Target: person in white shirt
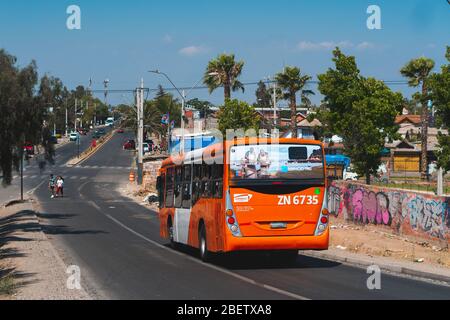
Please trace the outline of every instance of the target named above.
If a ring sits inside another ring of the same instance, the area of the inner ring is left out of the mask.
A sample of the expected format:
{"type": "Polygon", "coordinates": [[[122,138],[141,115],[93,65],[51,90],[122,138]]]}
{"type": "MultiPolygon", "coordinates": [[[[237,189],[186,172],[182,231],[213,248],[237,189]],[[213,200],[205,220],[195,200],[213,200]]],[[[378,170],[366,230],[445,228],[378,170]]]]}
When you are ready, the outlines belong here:
{"type": "Polygon", "coordinates": [[[64,197],[64,179],[60,176],[58,176],[56,183],[57,189],[57,193],[56,191],[57,197],[60,193],[61,197],[64,197]]]}

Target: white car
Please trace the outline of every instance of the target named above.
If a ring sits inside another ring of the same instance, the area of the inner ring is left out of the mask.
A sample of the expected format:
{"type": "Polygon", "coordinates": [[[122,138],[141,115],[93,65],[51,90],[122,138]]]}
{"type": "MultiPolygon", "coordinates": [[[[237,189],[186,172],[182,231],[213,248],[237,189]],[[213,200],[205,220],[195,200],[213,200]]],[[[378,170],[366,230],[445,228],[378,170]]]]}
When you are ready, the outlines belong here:
{"type": "Polygon", "coordinates": [[[143,153],[146,154],[144,153],[149,153],[150,151],[150,147],[148,143],[143,143],[143,153]]]}
{"type": "Polygon", "coordinates": [[[74,132],[72,132],[71,134],[70,132],[69,140],[72,141],[77,141],[78,137],[78,133],[74,132]]]}
{"type": "Polygon", "coordinates": [[[343,180],[346,181],[354,181],[358,180],[358,176],[357,173],[351,171],[347,171],[347,169],[344,173],[343,180]]]}

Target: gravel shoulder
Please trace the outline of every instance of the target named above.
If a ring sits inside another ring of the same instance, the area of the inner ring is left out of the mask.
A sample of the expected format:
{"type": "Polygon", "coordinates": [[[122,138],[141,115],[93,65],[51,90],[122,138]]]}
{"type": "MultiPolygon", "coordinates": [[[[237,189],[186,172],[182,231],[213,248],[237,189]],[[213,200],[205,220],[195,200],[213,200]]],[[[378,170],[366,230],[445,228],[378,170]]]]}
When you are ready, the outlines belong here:
{"type": "Polygon", "coordinates": [[[72,300],[91,299],[84,289],[69,289],[67,285],[70,274],[66,273],[67,267],[61,259],[42,230],[35,212],[35,205],[31,201],[24,203],[18,204],[5,208],[0,208],[0,278],[8,276],[13,279],[12,290],[6,294],[0,295],[0,299],[15,300],[72,300]]]}

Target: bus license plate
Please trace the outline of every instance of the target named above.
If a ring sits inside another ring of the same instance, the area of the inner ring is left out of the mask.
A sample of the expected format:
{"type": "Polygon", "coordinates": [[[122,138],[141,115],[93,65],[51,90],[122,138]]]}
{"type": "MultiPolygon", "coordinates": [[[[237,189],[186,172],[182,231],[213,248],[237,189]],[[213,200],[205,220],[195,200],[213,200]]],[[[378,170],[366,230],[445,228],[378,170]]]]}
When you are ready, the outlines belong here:
{"type": "Polygon", "coordinates": [[[271,229],[286,229],[287,227],[287,223],[281,222],[274,222],[272,223],[271,224],[271,229]]]}

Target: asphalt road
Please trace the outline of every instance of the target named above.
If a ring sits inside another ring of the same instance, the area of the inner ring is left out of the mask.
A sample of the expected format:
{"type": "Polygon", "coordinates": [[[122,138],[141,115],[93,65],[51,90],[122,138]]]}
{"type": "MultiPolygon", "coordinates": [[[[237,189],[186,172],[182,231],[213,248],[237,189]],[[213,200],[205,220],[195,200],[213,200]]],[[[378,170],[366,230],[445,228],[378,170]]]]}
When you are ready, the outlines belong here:
{"type": "MultiPolygon", "coordinates": [[[[57,148],[55,154],[55,162],[53,165],[47,164],[44,170],[41,172],[38,166],[39,156],[32,157],[28,161],[24,161],[24,193],[25,193],[34,189],[43,181],[48,180],[50,172],[57,174],[66,169],[65,164],[67,161],[76,156],[78,152],[78,148],[75,142],[70,142],[57,148]]],[[[5,188],[0,186],[0,205],[11,200],[20,199],[20,174],[17,172],[13,172],[13,180],[11,185],[5,188]]],[[[85,136],[81,136],[79,149],[80,153],[88,148],[91,145],[93,129],[85,136]]],[[[106,128],[107,133],[111,128],[106,128]]]]}
{"type": "Polygon", "coordinates": [[[125,133],[116,135],[89,159],[77,167],[64,169],[66,198],[51,199],[45,185],[38,187],[35,194],[41,205],[40,217],[45,224],[44,230],[67,264],[75,264],[81,268],[82,284],[94,298],[121,299],[231,299],[235,300],[292,299],[450,299],[450,288],[408,278],[399,277],[383,273],[381,277],[381,290],[369,290],[365,284],[369,275],[363,269],[300,255],[294,266],[275,265],[248,255],[235,255],[223,258],[214,264],[204,264],[197,258],[195,250],[186,248],[176,251],[169,248],[165,240],[160,239],[157,213],[120,196],[116,189],[122,183],[127,181],[132,158],[131,152],[122,150],[122,143],[131,134],[125,133]]]}

